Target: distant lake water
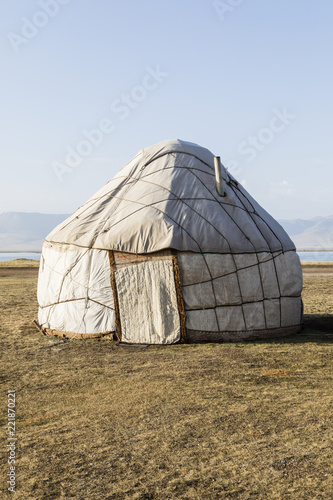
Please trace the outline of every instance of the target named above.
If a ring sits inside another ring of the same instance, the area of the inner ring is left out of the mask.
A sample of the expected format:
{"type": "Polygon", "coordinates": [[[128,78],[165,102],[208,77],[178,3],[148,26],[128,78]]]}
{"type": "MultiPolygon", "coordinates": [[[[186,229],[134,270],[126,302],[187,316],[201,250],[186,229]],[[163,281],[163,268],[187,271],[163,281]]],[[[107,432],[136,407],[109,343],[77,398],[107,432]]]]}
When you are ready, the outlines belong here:
{"type": "Polygon", "coordinates": [[[299,256],[301,261],[333,261],[333,251],[299,251],[297,252],[299,256]]]}
{"type": "MultiPolygon", "coordinates": [[[[333,250],[331,251],[301,251],[297,252],[299,256],[301,261],[333,261],[333,250]]],[[[13,253],[0,253],[0,261],[12,260],[17,259],[23,258],[28,259],[40,260],[41,253],[24,253],[17,252],[13,253]]]]}

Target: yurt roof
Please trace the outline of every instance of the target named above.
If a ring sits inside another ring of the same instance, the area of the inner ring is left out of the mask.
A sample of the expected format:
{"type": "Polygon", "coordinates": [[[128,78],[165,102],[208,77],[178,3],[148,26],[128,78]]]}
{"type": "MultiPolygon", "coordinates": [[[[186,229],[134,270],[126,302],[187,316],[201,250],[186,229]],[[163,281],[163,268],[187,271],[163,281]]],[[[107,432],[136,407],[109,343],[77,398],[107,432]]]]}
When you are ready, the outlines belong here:
{"type": "Polygon", "coordinates": [[[214,165],[214,155],[208,150],[196,144],[180,140],[167,140],[143,149],[104,186],[70,217],[54,229],[47,237],[46,241],[89,248],[112,250],[133,253],[149,253],[169,248],[184,251],[218,253],[231,252],[236,253],[287,250],[295,250],[294,245],[284,230],[249,194],[222,165],[222,172],[226,194],[223,198],[217,192],[214,165]]]}

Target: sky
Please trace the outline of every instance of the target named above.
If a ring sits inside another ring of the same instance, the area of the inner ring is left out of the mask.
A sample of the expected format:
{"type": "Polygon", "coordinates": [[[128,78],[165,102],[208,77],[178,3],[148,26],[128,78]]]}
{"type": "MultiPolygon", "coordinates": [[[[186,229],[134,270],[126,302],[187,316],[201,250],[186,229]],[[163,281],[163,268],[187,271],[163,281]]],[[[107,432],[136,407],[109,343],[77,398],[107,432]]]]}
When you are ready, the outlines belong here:
{"type": "Polygon", "coordinates": [[[51,213],[72,213],[109,180],[141,149],[163,140],[176,138],[200,144],[221,157],[222,162],[269,213],[279,219],[309,218],[332,215],[333,157],[332,149],[333,81],[332,51],[333,47],[333,2],[329,0],[217,0],[15,0],[2,0],[0,7],[0,34],[1,78],[0,83],[1,137],[0,160],[2,175],[0,186],[0,212],[16,211],[51,213]]]}

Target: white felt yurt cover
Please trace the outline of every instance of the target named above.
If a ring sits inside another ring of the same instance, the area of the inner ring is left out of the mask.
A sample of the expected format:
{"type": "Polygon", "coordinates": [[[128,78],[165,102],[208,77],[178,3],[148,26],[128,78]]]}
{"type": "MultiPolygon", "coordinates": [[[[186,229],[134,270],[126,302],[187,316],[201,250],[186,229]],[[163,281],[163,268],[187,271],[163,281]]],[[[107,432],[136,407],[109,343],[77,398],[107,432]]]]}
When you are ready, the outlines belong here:
{"type": "MultiPolygon", "coordinates": [[[[195,322],[218,334],[229,324],[234,331],[265,330],[300,325],[302,274],[294,244],[283,229],[222,166],[222,173],[226,194],[223,198],[217,194],[214,166],[214,156],[210,151],[195,144],[178,140],[169,140],[141,150],[119,173],[64,222],[57,226],[47,237],[43,249],[38,285],[39,323],[43,328],[85,336],[103,334],[114,330],[114,301],[110,279],[109,251],[143,255],[168,249],[178,252],[185,305],[188,309],[187,326],[190,330],[195,322]],[[206,254],[214,254],[220,270],[212,273],[207,262],[206,254]],[[204,268],[192,269],[196,254],[204,257],[204,268]],[[201,320],[208,313],[208,309],[214,309],[213,322],[201,320]],[[203,293],[207,280],[211,281],[211,295],[203,293]],[[257,309],[263,309],[261,321],[256,324],[257,309]],[[195,283],[188,285],[190,273],[196,274],[195,283]],[[235,312],[234,306],[240,306],[239,321],[235,312]],[[240,272],[255,267],[254,274],[240,272]],[[253,292],[253,284],[259,289],[258,294],[253,292]],[[280,316],[274,323],[274,315],[280,316]],[[248,309],[249,321],[245,320],[248,309]]],[[[131,271],[122,271],[122,293],[127,290],[124,276],[133,276],[131,271]]],[[[169,328],[174,342],[181,336],[174,330],[175,320],[169,328]]],[[[156,343],[163,343],[163,332],[157,333],[155,328],[148,327],[156,333],[156,343]]],[[[121,312],[124,324],[134,324],[133,318],[124,318],[124,308],[121,312]]],[[[154,277],[151,282],[158,286],[154,277]]]]}
{"type": "Polygon", "coordinates": [[[184,251],[201,252],[251,252],[295,249],[294,245],[284,230],[246,191],[223,167],[223,176],[226,183],[226,197],[221,197],[217,194],[214,167],[214,156],[210,151],[195,144],[178,140],[171,140],[162,142],[142,150],[110,181],[104,186],[70,217],[63,223],[59,225],[48,235],[47,240],[53,242],[71,244],[86,248],[115,250],[132,253],[149,253],[168,248],[184,251]]]}

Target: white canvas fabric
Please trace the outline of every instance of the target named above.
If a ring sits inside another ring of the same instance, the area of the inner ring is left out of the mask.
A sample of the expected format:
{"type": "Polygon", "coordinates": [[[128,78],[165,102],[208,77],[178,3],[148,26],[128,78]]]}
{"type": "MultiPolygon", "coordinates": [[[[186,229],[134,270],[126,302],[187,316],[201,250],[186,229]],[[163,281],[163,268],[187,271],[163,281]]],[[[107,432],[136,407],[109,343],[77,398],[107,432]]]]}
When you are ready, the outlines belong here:
{"type": "Polygon", "coordinates": [[[172,343],[180,340],[179,315],[174,314],[176,306],[175,278],[169,260],[147,262],[134,266],[115,270],[115,285],[111,285],[110,253],[117,252],[139,256],[167,250],[174,251],[179,264],[182,294],[185,308],[188,339],[233,340],[288,331],[297,331],[301,322],[301,309],[302,269],[293,243],[283,229],[222,166],[222,173],[226,196],[222,198],[216,191],[214,156],[210,151],[195,144],[178,140],[162,142],[142,150],[112,179],[71,216],[48,235],[44,244],[38,283],[39,321],[42,328],[84,336],[103,334],[115,331],[115,309],[112,286],[117,286],[119,312],[125,341],[143,343],[172,343]]]}
{"type": "Polygon", "coordinates": [[[172,258],[167,260],[150,261],[124,267],[116,271],[115,275],[116,279],[123,342],[150,344],[168,344],[180,341],[180,323],[174,277],[172,258]]]}
{"type": "Polygon", "coordinates": [[[39,272],[37,297],[39,305],[39,322],[42,327],[64,332],[81,333],[101,333],[115,330],[114,300],[110,282],[110,268],[108,252],[104,251],[79,248],[74,246],[44,243],[39,272]]]}
{"type": "Polygon", "coordinates": [[[249,332],[250,337],[254,331],[260,330],[265,331],[296,326],[301,323],[301,305],[302,273],[300,262],[296,252],[283,252],[235,255],[213,254],[196,254],[185,252],[178,252],[178,261],[182,278],[182,290],[186,314],[186,326],[188,330],[212,332],[223,332],[222,336],[226,340],[233,339],[235,332],[244,332],[243,339],[247,336],[245,332],[249,332]]]}
{"type": "Polygon", "coordinates": [[[222,166],[226,194],[223,198],[217,194],[214,166],[214,155],[206,149],[194,144],[183,141],[174,140],[162,142],[154,146],[144,149],[110,181],[63,223],[58,226],[48,235],[47,240],[51,242],[73,244],[86,248],[106,249],[132,253],[149,253],[168,248],[184,251],[201,252],[249,252],[286,250],[295,249],[294,245],[283,229],[246,191],[222,166]]]}

